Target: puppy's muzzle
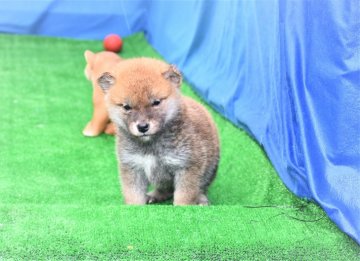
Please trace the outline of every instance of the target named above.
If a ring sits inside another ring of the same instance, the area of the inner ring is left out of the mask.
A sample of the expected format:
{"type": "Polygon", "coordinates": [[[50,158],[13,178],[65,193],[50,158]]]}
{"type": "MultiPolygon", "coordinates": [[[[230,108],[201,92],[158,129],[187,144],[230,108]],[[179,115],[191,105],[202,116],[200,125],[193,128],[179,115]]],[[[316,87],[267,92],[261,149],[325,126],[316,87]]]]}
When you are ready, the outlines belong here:
{"type": "Polygon", "coordinates": [[[142,124],[138,124],[137,127],[138,131],[141,133],[145,133],[149,130],[149,126],[150,127],[148,123],[140,123],[142,124]]]}

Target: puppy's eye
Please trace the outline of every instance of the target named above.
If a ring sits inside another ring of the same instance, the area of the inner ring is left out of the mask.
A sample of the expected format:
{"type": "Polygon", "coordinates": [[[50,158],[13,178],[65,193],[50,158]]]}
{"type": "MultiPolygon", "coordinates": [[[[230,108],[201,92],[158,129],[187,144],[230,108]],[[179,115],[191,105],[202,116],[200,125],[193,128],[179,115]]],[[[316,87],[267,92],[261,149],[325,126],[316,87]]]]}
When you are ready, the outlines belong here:
{"type": "Polygon", "coordinates": [[[132,109],[128,104],[124,104],[126,105],[123,105],[124,110],[128,111],[132,109]]]}
{"type": "Polygon", "coordinates": [[[152,106],[156,106],[160,105],[161,101],[162,100],[155,100],[152,102],[152,106]]]}

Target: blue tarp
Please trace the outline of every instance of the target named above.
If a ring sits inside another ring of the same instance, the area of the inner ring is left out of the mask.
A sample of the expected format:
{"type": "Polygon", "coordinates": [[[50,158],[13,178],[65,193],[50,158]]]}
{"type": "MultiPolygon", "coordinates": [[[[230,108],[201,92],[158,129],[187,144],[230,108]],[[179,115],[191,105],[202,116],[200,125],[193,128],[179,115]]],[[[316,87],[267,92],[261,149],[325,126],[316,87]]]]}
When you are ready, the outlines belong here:
{"type": "Polygon", "coordinates": [[[360,4],[359,0],[335,1],[287,1],[283,0],[243,1],[151,1],[147,0],[127,1],[72,1],[41,0],[35,1],[0,1],[0,32],[23,34],[32,34],[89,39],[102,39],[107,33],[117,33],[124,36],[142,30],[151,44],[169,61],[177,64],[200,95],[235,124],[244,128],[262,144],[284,183],[298,196],[312,199],[319,203],[333,221],[360,244],[360,4]]]}

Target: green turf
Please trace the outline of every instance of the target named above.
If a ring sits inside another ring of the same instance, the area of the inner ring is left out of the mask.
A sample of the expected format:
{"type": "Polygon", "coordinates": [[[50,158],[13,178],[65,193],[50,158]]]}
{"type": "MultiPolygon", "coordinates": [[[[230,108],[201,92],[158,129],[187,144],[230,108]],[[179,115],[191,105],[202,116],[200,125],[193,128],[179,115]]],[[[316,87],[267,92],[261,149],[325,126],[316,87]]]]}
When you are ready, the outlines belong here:
{"type": "MultiPolygon", "coordinates": [[[[239,260],[273,259],[305,260],[355,260],[360,258],[360,247],[336,227],[315,204],[298,199],[285,188],[261,148],[244,132],[238,129],[213,111],[211,111],[219,129],[221,138],[221,160],[217,178],[210,190],[211,207],[174,207],[170,204],[139,207],[123,205],[118,178],[113,137],[104,135],[97,138],[82,137],[81,131],[91,114],[91,85],[85,80],[83,69],[85,64],[83,56],[84,49],[101,50],[101,41],[81,41],[20,36],[0,35],[0,260],[15,259],[31,260],[35,259],[68,260],[88,259],[173,260],[239,260]]],[[[123,57],[141,56],[160,57],[147,43],[142,35],[138,34],[125,39],[123,57]]],[[[198,99],[185,83],[183,89],[184,93],[198,99]]]]}

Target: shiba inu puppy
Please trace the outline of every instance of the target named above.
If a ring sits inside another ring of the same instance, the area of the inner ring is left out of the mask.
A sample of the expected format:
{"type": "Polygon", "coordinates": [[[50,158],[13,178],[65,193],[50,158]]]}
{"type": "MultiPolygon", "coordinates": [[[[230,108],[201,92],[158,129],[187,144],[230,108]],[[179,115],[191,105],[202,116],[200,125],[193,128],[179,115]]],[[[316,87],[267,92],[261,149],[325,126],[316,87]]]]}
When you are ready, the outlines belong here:
{"type": "Polygon", "coordinates": [[[108,134],[114,134],[115,130],[113,124],[110,122],[104,99],[104,93],[98,85],[96,80],[105,72],[111,70],[114,65],[122,59],[116,54],[112,52],[102,51],[104,52],[94,53],[88,50],[86,50],[84,54],[87,63],[84,71],[86,78],[92,82],[93,88],[93,115],[91,120],[85,127],[83,131],[83,135],[88,136],[97,136],[104,132],[108,134]]]}
{"type": "Polygon", "coordinates": [[[180,92],[182,77],[179,71],[173,66],[161,61],[149,58],[135,58],[122,61],[116,65],[112,71],[104,73],[98,80],[99,86],[104,90],[107,108],[111,119],[115,125],[117,133],[117,149],[123,193],[126,204],[144,204],[164,201],[173,196],[175,205],[208,205],[207,191],[216,174],[219,158],[219,143],[217,131],[214,123],[205,108],[193,100],[182,96],[180,92]],[[147,193],[149,184],[154,185],[154,191],[147,193]]]}

